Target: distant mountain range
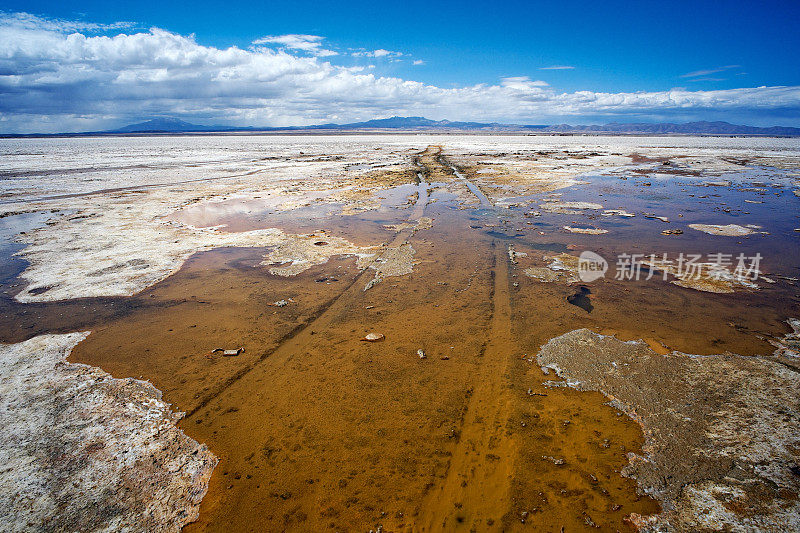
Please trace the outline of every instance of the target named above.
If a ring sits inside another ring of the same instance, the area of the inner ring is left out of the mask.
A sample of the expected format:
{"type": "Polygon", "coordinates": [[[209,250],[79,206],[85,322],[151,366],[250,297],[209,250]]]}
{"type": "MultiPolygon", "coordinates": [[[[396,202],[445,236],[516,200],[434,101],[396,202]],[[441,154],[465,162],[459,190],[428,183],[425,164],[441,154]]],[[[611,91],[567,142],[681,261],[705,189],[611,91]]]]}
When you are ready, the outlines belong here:
{"type": "Polygon", "coordinates": [[[711,122],[705,121],[699,121],[680,124],[670,123],[611,123],[604,125],[575,126],[567,124],[549,126],[545,129],[550,132],[593,133],[597,132],[608,133],[647,134],[686,134],[727,135],[756,135],[779,136],[800,136],[800,128],[776,126],[768,127],[759,127],[733,124],[722,121],[711,122]]]}
{"type": "Polygon", "coordinates": [[[540,130],[548,126],[526,126],[510,124],[470,122],[457,122],[445,120],[436,121],[420,117],[395,117],[343,124],[330,123],[310,126],[256,128],[252,127],[207,126],[193,124],[174,118],[159,118],[140,123],[130,125],[114,130],[105,131],[101,133],[148,133],[211,132],[266,131],[293,131],[336,130],[346,131],[353,130],[400,130],[409,131],[425,130],[446,131],[450,130],[469,131],[517,131],[540,130]]]}
{"type": "Polygon", "coordinates": [[[611,123],[603,125],[529,125],[451,121],[447,120],[436,121],[421,117],[396,117],[343,124],[326,124],[298,127],[274,127],[268,128],[213,126],[205,126],[193,124],[175,118],[159,118],[101,133],[119,134],[130,133],[166,133],[270,131],[274,132],[311,131],[399,130],[408,131],[441,131],[514,132],[557,133],[602,133],[667,135],[672,134],[695,135],[754,135],[777,136],[800,136],[800,128],[776,126],[770,127],[758,127],[732,124],[720,121],[714,122],[702,121],[679,124],[673,123],[611,123]]]}
{"type": "MultiPolygon", "coordinates": [[[[679,124],[671,123],[611,123],[603,125],[526,125],[495,123],[463,122],[444,120],[436,121],[421,117],[396,117],[344,124],[326,124],[297,127],[273,127],[259,128],[253,127],[207,126],[194,124],[175,118],[158,118],[112,130],[61,135],[108,135],[131,134],[185,133],[286,132],[365,132],[370,131],[461,132],[567,134],[719,135],[730,136],[744,135],[769,136],[800,136],[800,128],[778,126],[768,127],[759,127],[731,124],[727,122],[710,122],[704,121],[679,124]]],[[[16,137],[27,135],[10,135],[16,137]]]]}

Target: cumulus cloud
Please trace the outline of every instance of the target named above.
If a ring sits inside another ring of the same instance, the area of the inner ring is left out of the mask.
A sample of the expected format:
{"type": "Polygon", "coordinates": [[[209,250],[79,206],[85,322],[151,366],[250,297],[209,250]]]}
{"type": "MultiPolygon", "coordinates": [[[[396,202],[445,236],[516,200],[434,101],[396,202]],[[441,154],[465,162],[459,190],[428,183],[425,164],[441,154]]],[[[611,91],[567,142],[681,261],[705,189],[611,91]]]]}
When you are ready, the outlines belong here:
{"type": "Polygon", "coordinates": [[[415,66],[425,65],[425,61],[423,60],[421,60],[417,59],[419,60],[414,60],[412,64],[415,66]]]}
{"type": "Polygon", "coordinates": [[[547,82],[540,80],[532,80],[526,76],[521,76],[519,77],[506,77],[501,79],[501,85],[510,89],[525,91],[536,91],[540,88],[549,86],[547,82]]]}
{"type": "Polygon", "coordinates": [[[257,45],[279,45],[286,49],[305,52],[314,56],[323,57],[338,55],[335,51],[322,48],[322,43],[324,37],[315,35],[299,34],[286,34],[282,35],[266,36],[255,40],[252,44],[257,45]]]}
{"type": "Polygon", "coordinates": [[[764,87],[709,91],[678,89],[656,92],[609,93],[589,91],[559,92],[543,81],[521,76],[503,78],[499,83],[445,88],[397,77],[377,76],[362,67],[341,66],[319,56],[323,40],[320,36],[269,36],[249,49],[203,46],[193,37],[154,28],[147,31],[120,33],[119,29],[18,16],[0,18],[0,132],[46,132],[92,130],[110,128],[156,116],[176,116],[195,123],[263,126],[302,125],[327,122],[347,122],[392,115],[425,116],[435,119],[499,121],[530,123],[593,119],[610,120],[665,118],[673,120],[707,118],[712,113],[748,117],[800,117],[800,87],[764,87]]]}

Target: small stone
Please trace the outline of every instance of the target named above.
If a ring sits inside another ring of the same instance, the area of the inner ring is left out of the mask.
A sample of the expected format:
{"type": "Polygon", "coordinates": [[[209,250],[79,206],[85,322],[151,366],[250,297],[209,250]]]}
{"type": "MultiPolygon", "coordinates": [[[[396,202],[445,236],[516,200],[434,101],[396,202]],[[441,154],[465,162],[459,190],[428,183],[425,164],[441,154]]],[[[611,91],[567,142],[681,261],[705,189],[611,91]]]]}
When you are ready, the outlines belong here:
{"type": "Polygon", "coordinates": [[[382,334],[373,332],[368,334],[363,338],[361,340],[369,342],[376,342],[381,341],[385,339],[385,336],[382,334]]]}

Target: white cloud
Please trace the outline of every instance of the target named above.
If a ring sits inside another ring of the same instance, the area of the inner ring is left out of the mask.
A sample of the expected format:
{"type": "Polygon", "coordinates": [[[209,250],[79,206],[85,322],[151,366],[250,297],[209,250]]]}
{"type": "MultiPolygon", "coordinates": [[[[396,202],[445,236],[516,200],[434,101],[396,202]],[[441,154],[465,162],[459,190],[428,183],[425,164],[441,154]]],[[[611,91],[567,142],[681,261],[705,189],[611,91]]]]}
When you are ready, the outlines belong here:
{"type": "Polygon", "coordinates": [[[287,34],[285,35],[266,36],[255,40],[252,44],[257,45],[279,45],[287,49],[301,51],[319,57],[327,57],[339,54],[334,51],[322,48],[323,37],[315,35],[295,34],[287,34]]]}
{"type": "Polygon", "coordinates": [[[194,38],[155,28],[145,32],[96,36],[96,31],[108,31],[108,27],[90,29],[84,24],[17,16],[0,18],[0,132],[48,132],[104,129],[157,116],[174,116],[198,123],[265,126],[272,125],[303,125],[333,121],[347,122],[392,115],[421,116],[438,119],[541,123],[558,121],[615,120],[657,118],[675,120],[715,117],[740,117],[749,123],[776,117],[797,121],[800,117],[800,87],[767,87],[704,91],[677,89],[655,92],[604,93],[591,91],[559,92],[543,81],[521,76],[504,78],[497,84],[445,88],[395,77],[380,77],[360,68],[339,66],[317,56],[323,40],[320,36],[273,36],[264,38],[277,47],[256,45],[251,49],[210,47],[199,44],[194,38]]]}
{"type": "Polygon", "coordinates": [[[539,80],[532,80],[526,76],[521,76],[519,77],[506,77],[501,79],[501,85],[506,88],[524,91],[535,91],[539,88],[548,86],[547,82],[539,80]]]}
{"type": "Polygon", "coordinates": [[[687,81],[691,83],[696,82],[715,82],[726,81],[726,78],[708,77],[696,77],[698,78],[694,78],[687,80],[687,81]]]}
{"type": "Polygon", "coordinates": [[[402,57],[404,54],[401,52],[392,51],[384,49],[375,49],[377,50],[369,51],[361,50],[353,52],[351,55],[354,57],[364,57],[379,58],[383,58],[387,57],[392,58],[402,57]]]}
{"type": "MultiPolygon", "coordinates": [[[[685,78],[706,77],[712,74],[720,73],[728,70],[741,68],[741,65],[728,65],[724,66],[718,67],[710,69],[699,70],[687,73],[680,76],[680,77],[685,78]]],[[[711,78],[706,78],[712,81],[720,81],[722,80],[711,78]]]]}
{"type": "Polygon", "coordinates": [[[538,70],[572,70],[576,68],[574,66],[562,65],[551,65],[553,66],[542,67],[538,70]]]}
{"type": "Polygon", "coordinates": [[[73,21],[58,19],[46,19],[27,13],[6,13],[0,12],[0,27],[12,27],[31,30],[41,30],[66,33],[72,32],[83,31],[93,33],[136,27],[133,22],[116,22],[108,24],[86,22],[84,21],[73,21]]]}
{"type": "Polygon", "coordinates": [[[415,66],[425,65],[425,61],[423,60],[414,60],[412,64],[415,66]]]}

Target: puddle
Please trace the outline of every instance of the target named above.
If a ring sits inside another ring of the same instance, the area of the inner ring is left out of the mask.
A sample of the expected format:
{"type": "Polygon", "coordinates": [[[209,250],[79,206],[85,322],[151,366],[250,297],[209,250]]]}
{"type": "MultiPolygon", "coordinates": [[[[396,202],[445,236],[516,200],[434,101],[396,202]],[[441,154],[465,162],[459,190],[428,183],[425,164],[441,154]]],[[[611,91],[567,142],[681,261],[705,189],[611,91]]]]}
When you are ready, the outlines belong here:
{"type": "Polygon", "coordinates": [[[580,286],[577,292],[567,297],[567,302],[583,309],[588,313],[591,313],[594,307],[589,296],[591,294],[591,290],[585,286],[580,286]]]}
{"type": "Polygon", "coordinates": [[[32,212],[11,215],[0,218],[0,295],[13,296],[14,292],[20,288],[17,278],[24,271],[28,264],[25,260],[15,254],[24,248],[25,244],[19,241],[20,234],[44,225],[54,214],[49,212],[32,212]]]}

